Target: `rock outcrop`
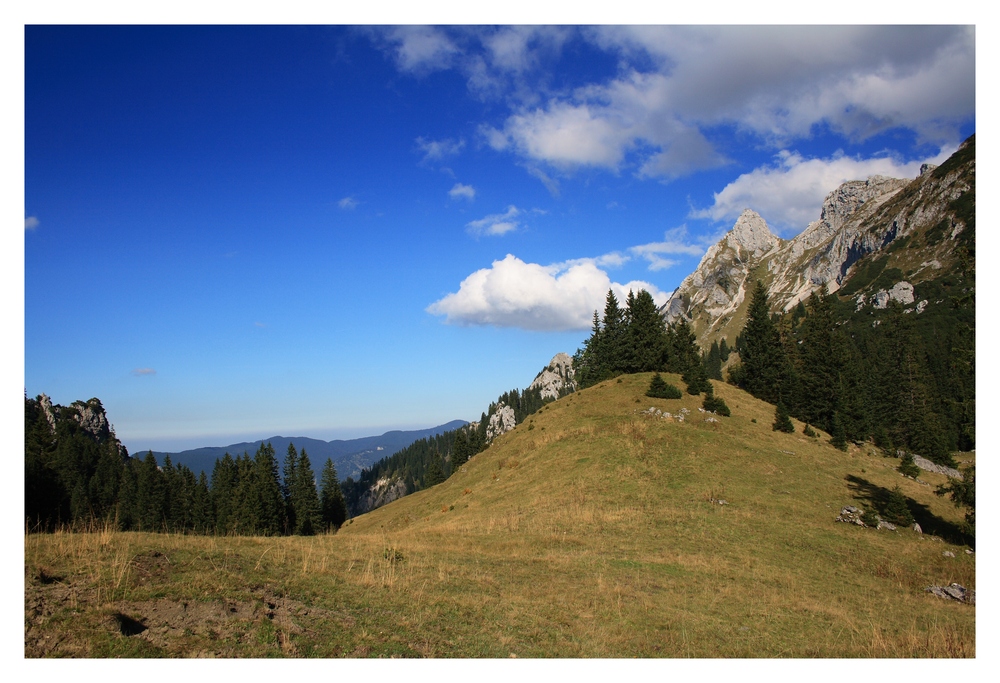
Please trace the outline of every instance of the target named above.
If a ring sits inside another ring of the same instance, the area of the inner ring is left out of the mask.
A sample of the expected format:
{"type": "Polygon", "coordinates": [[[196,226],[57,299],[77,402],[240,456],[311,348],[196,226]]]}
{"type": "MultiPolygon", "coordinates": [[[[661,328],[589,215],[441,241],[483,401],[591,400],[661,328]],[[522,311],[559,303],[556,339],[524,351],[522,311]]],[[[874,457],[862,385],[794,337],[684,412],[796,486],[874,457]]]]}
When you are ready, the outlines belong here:
{"type": "Polygon", "coordinates": [[[540,389],[542,399],[557,399],[566,394],[576,390],[577,386],[574,378],[574,370],[571,357],[565,353],[557,353],[546,367],[538,373],[528,389],[540,389]]]}
{"type": "Polygon", "coordinates": [[[513,408],[502,403],[497,406],[496,411],[491,415],[487,426],[486,437],[486,442],[492,442],[494,438],[514,429],[516,425],[515,414],[513,408]]]}

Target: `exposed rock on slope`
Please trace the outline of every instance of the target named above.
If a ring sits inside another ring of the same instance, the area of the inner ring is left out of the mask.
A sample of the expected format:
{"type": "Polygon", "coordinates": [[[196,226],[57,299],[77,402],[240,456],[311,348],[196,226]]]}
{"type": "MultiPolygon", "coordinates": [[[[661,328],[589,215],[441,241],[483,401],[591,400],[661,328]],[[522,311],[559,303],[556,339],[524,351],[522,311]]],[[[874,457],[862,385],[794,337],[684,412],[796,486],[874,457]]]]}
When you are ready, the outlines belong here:
{"type": "Polygon", "coordinates": [[[548,364],[535,378],[528,389],[540,389],[542,399],[556,399],[576,389],[572,359],[567,353],[557,353],[548,364]]]}
{"type": "Polygon", "coordinates": [[[785,241],[772,234],[763,218],[747,208],[727,235],[707,251],[697,269],[683,281],[660,311],[668,323],[687,317],[703,346],[724,336],[733,341],[745,322],[748,294],[757,278],[765,282],[773,310],[788,311],[824,286],[836,293],[857,271],[857,266],[865,257],[888,252],[907,238],[923,235],[925,239],[912,241],[908,250],[895,249],[887,264],[902,271],[896,281],[876,288],[860,287],[859,308],[867,303],[883,308],[891,298],[906,305],[913,304],[913,285],[939,275],[956,263],[955,242],[966,228],[966,219],[956,207],[956,201],[975,186],[974,136],[940,167],[924,166],[916,179],[910,180],[873,176],[865,180],[844,183],[825,198],[820,217],[793,239],[785,241]]]}

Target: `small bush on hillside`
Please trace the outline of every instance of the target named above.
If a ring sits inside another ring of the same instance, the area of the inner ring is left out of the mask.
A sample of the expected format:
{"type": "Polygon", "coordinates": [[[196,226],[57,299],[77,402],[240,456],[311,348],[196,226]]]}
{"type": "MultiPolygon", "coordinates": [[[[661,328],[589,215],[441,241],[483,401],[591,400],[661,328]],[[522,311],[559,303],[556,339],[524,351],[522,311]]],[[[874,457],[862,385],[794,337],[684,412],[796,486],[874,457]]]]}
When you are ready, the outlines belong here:
{"type": "Polygon", "coordinates": [[[920,474],[920,468],[916,465],[912,454],[908,452],[905,452],[897,469],[902,475],[915,478],[920,474]]]}
{"type": "Polygon", "coordinates": [[[682,392],[676,387],[664,381],[659,373],[655,373],[651,381],[649,388],[646,393],[648,397],[668,399],[678,399],[682,397],[682,392]]]}
{"type": "Polygon", "coordinates": [[[702,406],[705,411],[712,412],[722,416],[729,417],[731,413],[724,400],[714,395],[714,390],[710,382],[707,386],[706,394],[702,406]]]}
{"type": "Polygon", "coordinates": [[[783,402],[779,401],[775,410],[775,418],[771,428],[775,431],[779,431],[787,433],[794,433],[795,429],[788,412],[783,402]]]}
{"type": "Polygon", "coordinates": [[[911,526],[914,522],[914,518],[908,506],[908,502],[906,497],[902,492],[898,485],[890,492],[885,511],[884,518],[891,523],[902,526],[911,526]]]}
{"type": "Polygon", "coordinates": [[[818,436],[817,432],[811,428],[811,426],[807,423],[803,430],[803,434],[809,437],[813,437],[814,438],[818,436]]]}
{"type": "Polygon", "coordinates": [[[868,527],[877,527],[879,521],[879,517],[874,511],[866,509],[862,514],[860,518],[863,524],[868,527]]]}

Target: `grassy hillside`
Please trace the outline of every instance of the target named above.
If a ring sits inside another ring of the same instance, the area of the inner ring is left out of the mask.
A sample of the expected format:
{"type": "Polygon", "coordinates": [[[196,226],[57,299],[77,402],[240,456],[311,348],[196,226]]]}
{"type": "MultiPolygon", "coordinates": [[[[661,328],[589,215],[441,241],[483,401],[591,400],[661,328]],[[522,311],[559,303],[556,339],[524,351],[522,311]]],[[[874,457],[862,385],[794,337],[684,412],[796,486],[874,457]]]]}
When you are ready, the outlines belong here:
{"type": "Polygon", "coordinates": [[[687,657],[975,656],[975,606],[942,601],[923,589],[955,582],[975,589],[975,557],[961,545],[961,512],[932,491],[945,478],[924,472],[925,485],[894,472],[897,461],[855,448],[845,454],[817,438],[772,431],[773,408],[728,385],[714,383],[734,415],[706,423],[697,396],[671,401],[643,397],[650,374],[617,378],[552,403],[470,461],[447,481],[355,519],[336,535],[316,538],[206,538],[123,533],[26,535],[25,655],[232,656],[687,657]],[[925,533],[867,529],[833,521],[844,504],[875,506],[899,484],[925,533]],[[682,405],[691,412],[683,423],[641,415],[652,404],[676,414],[682,405]]]}

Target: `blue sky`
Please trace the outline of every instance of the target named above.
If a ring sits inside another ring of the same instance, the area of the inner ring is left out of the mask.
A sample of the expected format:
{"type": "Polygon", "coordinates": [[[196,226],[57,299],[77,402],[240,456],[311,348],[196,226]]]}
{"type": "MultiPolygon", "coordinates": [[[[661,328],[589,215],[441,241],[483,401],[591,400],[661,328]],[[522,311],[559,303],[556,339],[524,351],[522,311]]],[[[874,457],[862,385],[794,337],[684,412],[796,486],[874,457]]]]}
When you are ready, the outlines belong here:
{"type": "Polygon", "coordinates": [[[661,303],[746,207],[757,209],[777,234],[791,238],[817,217],[823,196],[844,181],[878,173],[913,178],[922,163],[943,161],[975,128],[975,30],[967,27],[322,27],[28,27],[24,35],[24,387],[29,397],[44,392],[60,404],[99,396],[128,450],[172,450],[282,434],[337,439],[477,417],[500,392],[525,386],[556,352],[579,348],[607,290],[646,287],[661,303]]]}

